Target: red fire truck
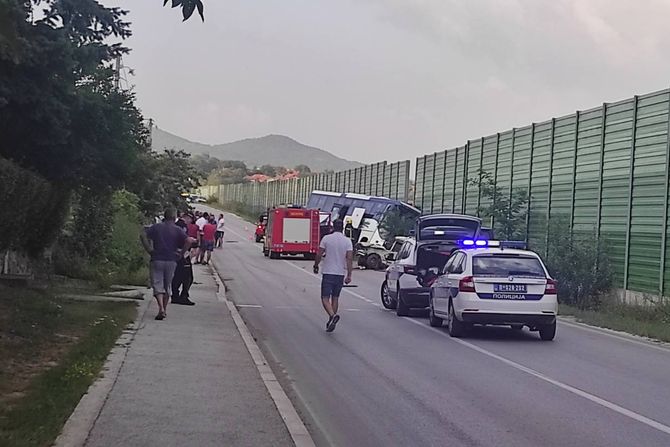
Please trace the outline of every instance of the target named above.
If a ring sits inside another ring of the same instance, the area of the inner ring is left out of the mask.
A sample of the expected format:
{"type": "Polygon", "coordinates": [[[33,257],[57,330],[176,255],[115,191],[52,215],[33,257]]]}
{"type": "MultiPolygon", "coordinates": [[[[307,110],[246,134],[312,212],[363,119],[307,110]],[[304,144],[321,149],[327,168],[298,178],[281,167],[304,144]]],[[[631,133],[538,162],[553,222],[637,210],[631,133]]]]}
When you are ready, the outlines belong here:
{"type": "Polygon", "coordinates": [[[319,248],[320,236],[320,218],[318,210],[299,207],[281,207],[270,210],[263,248],[264,255],[277,260],[282,254],[293,255],[303,254],[306,259],[314,259],[319,248]]]}

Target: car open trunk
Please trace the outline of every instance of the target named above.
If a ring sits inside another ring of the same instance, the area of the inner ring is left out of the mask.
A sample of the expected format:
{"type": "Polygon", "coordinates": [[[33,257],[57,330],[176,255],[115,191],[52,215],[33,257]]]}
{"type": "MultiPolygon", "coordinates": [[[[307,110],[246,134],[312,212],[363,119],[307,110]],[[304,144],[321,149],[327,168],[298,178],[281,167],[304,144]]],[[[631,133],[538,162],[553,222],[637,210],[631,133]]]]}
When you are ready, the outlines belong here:
{"type": "Polygon", "coordinates": [[[457,243],[452,241],[433,241],[420,244],[417,249],[416,268],[418,282],[424,287],[428,287],[435,280],[446,264],[452,252],[458,248],[457,243]]]}

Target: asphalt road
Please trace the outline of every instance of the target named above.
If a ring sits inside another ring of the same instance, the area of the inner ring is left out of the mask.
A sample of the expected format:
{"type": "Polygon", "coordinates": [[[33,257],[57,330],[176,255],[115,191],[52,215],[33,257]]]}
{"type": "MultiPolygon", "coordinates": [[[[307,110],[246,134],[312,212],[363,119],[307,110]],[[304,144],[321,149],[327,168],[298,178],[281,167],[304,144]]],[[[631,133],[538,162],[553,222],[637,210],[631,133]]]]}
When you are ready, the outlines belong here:
{"type": "Polygon", "coordinates": [[[318,445],[353,446],[627,446],[670,446],[670,351],[662,347],[561,322],[554,342],[542,342],[536,333],[516,333],[506,328],[479,328],[468,339],[451,339],[444,329],[431,329],[423,313],[401,319],[381,306],[378,294],[384,273],[355,270],[353,283],[358,287],[344,289],[340,305],[342,318],[335,333],[324,332],[326,317],[319,300],[319,278],[311,272],[311,262],[294,259],[271,260],[262,255],[260,246],[251,240],[254,226],[226,213],[226,244],[214,254],[216,263],[230,290],[229,294],[274,365],[318,445]]]}

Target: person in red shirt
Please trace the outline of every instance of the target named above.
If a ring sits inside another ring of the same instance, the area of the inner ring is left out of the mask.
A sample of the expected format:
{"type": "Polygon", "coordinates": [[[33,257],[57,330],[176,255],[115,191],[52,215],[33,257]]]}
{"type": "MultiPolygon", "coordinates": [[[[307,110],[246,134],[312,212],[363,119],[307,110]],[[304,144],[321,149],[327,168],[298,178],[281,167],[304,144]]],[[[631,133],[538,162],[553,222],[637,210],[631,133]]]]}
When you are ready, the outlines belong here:
{"type": "Polygon", "coordinates": [[[186,220],[187,224],[187,236],[194,239],[195,241],[192,246],[190,252],[191,262],[197,257],[198,253],[198,249],[201,243],[200,238],[200,233],[198,225],[195,222],[195,217],[189,214],[189,218],[186,220]]]}
{"type": "Polygon", "coordinates": [[[211,254],[214,248],[216,236],[217,227],[215,219],[211,218],[203,227],[202,232],[202,248],[205,253],[205,258],[203,264],[208,265],[211,259],[211,254]]]}

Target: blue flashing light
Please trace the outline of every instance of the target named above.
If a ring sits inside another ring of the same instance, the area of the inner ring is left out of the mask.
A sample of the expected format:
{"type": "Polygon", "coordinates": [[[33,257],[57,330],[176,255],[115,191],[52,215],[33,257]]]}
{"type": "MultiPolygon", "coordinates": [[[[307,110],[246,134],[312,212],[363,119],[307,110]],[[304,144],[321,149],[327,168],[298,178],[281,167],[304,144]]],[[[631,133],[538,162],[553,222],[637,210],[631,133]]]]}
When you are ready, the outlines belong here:
{"type": "Polygon", "coordinates": [[[466,240],[461,240],[459,245],[464,248],[472,248],[477,247],[475,248],[494,247],[501,247],[501,242],[492,240],[484,240],[464,239],[466,240]]]}

